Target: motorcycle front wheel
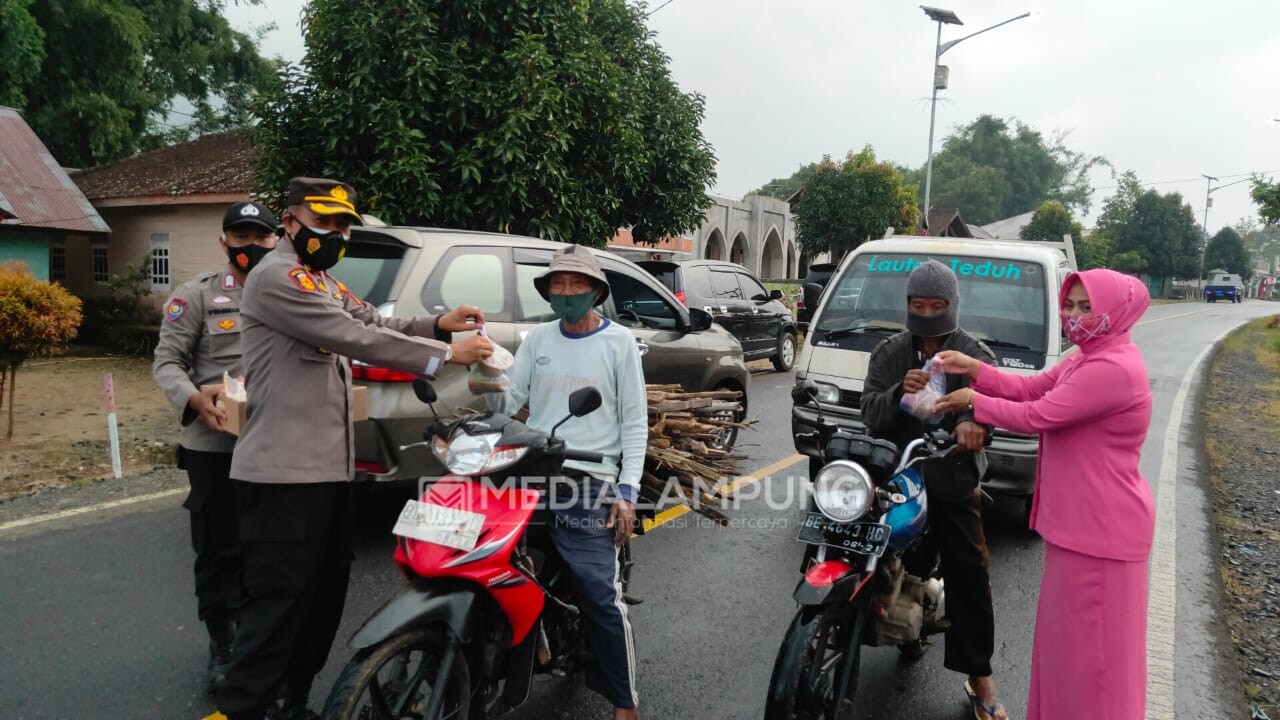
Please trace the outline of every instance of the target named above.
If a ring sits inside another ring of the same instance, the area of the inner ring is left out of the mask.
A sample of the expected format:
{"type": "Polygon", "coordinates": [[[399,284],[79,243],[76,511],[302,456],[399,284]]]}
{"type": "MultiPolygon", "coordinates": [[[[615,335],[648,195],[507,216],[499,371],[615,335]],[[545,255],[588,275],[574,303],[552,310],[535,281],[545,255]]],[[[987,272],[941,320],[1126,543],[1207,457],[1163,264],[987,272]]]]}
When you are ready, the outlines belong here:
{"type": "Polygon", "coordinates": [[[463,720],[468,717],[470,706],[470,678],[465,655],[460,649],[456,652],[446,677],[441,676],[441,666],[447,644],[443,631],[433,628],[420,628],[397,634],[379,644],[362,650],[354,656],[341,673],[325,704],[322,720],[423,720],[434,693],[444,693],[437,720],[463,720]]]}
{"type": "Polygon", "coordinates": [[[853,717],[853,702],[856,692],[862,646],[862,634],[865,627],[865,614],[857,608],[842,603],[819,607],[802,607],[790,625],[778,653],[772,673],[764,716],[765,720],[842,720],[853,717]],[[847,691],[840,695],[838,686],[847,667],[849,678],[847,691]]]}

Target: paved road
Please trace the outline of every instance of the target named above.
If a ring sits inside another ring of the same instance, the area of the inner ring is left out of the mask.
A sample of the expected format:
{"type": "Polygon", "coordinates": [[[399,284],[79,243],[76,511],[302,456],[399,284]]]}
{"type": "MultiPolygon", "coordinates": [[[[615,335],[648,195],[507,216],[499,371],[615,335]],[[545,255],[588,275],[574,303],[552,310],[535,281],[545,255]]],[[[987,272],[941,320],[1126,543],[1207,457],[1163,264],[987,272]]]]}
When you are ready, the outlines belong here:
{"type": "MultiPolygon", "coordinates": [[[[0,532],[0,717],[15,720],[112,717],[193,720],[213,711],[201,692],[206,651],[190,591],[186,517],[173,497],[0,532]]],[[[792,458],[788,415],[791,374],[760,373],[754,379],[750,406],[765,414],[755,432],[742,434],[751,470],[769,469],[770,480],[745,491],[768,487],[770,495],[745,499],[734,513],[736,528],[712,528],[688,514],[636,542],[635,590],[646,602],[634,609],[643,707],[648,718],[759,718],[774,653],[794,609],[791,600],[801,549],[793,540],[799,511],[783,501],[802,481],[806,464],[792,458]]],[[[1195,474],[1198,453],[1190,400],[1186,406],[1187,426],[1173,425],[1178,454],[1169,478],[1177,481],[1176,521],[1163,532],[1176,541],[1176,579],[1153,577],[1153,595],[1176,589],[1177,602],[1162,607],[1177,629],[1176,639],[1153,621],[1154,646],[1176,649],[1176,662],[1170,664],[1179,717],[1217,715],[1210,710],[1239,705],[1235,698],[1216,696],[1213,689],[1225,647],[1213,609],[1217,600],[1203,492],[1195,474]]],[[[1023,716],[1041,551],[1039,539],[1019,527],[1020,505],[1001,501],[988,518],[997,619],[996,673],[1012,717],[1023,716]]],[[[1189,367],[1205,347],[1238,321],[1270,312],[1275,306],[1255,302],[1242,305],[1170,305],[1153,308],[1134,335],[1146,354],[1155,397],[1155,414],[1143,461],[1144,474],[1159,488],[1169,418],[1189,367]]],[[[957,719],[967,716],[959,676],[942,669],[940,647],[915,664],[900,664],[895,650],[869,649],[862,670],[859,718],[957,719]]],[[[362,497],[360,540],[341,640],[400,586],[387,530],[404,497],[392,491],[362,497]]],[[[516,719],[607,717],[607,706],[572,680],[543,680],[516,719]]],[[[350,651],[339,644],[317,684],[312,703],[317,706],[350,651]]]]}

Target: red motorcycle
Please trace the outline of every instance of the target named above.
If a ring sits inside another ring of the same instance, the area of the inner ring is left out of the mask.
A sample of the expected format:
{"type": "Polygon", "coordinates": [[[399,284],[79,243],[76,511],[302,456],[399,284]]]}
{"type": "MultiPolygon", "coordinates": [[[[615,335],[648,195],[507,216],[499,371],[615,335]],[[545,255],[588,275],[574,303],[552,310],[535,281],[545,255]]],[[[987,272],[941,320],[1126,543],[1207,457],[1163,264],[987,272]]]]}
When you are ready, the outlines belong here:
{"type": "MultiPolygon", "coordinates": [[[[410,586],[374,613],[354,635],[351,644],[357,650],[332,689],[322,715],[327,720],[425,720],[497,717],[527,700],[534,673],[569,673],[591,662],[579,609],[574,605],[569,574],[540,526],[532,522],[544,491],[510,482],[521,478],[559,476],[564,459],[600,462],[600,454],[570,450],[554,434],[563,422],[594,412],[601,404],[600,392],[590,387],[575,391],[569,398],[569,413],[548,435],[495,412],[444,423],[437,419],[418,445],[429,445],[451,474],[433,483],[418,500],[409,500],[397,521],[395,560],[410,586]]],[[[429,405],[437,398],[428,382],[415,381],[417,397],[429,405]]]]}

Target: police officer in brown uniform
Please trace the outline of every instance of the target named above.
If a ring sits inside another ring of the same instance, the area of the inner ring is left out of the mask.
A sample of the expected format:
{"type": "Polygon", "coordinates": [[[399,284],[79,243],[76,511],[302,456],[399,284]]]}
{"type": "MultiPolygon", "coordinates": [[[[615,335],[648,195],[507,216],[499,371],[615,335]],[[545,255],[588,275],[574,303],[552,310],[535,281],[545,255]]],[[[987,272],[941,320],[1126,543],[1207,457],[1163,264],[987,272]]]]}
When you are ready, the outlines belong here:
{"type": "Polygon", "coordinates": [[[221,384],[224,371],[236,377],[241,373],[240,330],[241,288],[250,269],[276,245],[276,220],[271,211],[259,203],[243,202],[230,205],[224,217],[219,241],[231,264],[223,270],[208,272],[177,288],[167,302],[153,366],[153,376],[180,415],[183,426],[177,464],[188,472],[190,491],[183,506],[190,512],[192,545],[196,554],[194,568],[198,613],[210,636],[210,692],[220,678],[220,668],[230,661],[236,611],[240,603],[241,565],[235,497],[229,477],[235,436],[221,430],[226,414],[215,405],[216,392],[200,390],[203,385],[221,384]]]}
{"type": "Polygon", "coordinates": [[[453,332],[469,330],[485,321],[479,309],[463,305],[442,316],[407,319],[383,318],[327,272],[343,256],[351,225],[361,223],[352,187],[332,179],[296,178],[291,181],[282,219],[286,237],[250,276],[244,289],[242,341],[248,399],[246,425],[235,450],[231,471],[240,511],[245,593],[233,661],[217,694],[218,708],[232,720],[316,718],[305,706],[312,680],[325,663],[343,612],[352,555],[349,485],[354,475],[350,359],[433,378],[447,362],[468,365],[492,353],[488,340],[477,335],[450,345],[453,332]]]}

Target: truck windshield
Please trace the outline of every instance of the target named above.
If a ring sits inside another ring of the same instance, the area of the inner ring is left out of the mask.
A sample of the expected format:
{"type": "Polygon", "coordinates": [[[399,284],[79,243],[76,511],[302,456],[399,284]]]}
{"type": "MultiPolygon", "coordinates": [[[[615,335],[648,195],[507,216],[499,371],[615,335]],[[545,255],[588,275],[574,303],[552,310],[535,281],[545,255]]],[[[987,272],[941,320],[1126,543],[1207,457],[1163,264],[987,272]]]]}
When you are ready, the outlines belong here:
{"type": "Polygon", "coordinates": [[[958,275],[960,295],[960,326],[974,336],[987,342],[1006,367],[1042,367],[1048,341],[1048,315],[1046,304],[1045,272],[1041,264],[1002,258],[944,255],[866,253],[856,257],[827,292],[829,298],[813,330],[816,340],[822,341],[828,333],[836,337],[856,332],[859,327],[903,327],[906,314],[906,285],[909,272],[931,257],[951,267],[958,275]]]}

